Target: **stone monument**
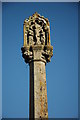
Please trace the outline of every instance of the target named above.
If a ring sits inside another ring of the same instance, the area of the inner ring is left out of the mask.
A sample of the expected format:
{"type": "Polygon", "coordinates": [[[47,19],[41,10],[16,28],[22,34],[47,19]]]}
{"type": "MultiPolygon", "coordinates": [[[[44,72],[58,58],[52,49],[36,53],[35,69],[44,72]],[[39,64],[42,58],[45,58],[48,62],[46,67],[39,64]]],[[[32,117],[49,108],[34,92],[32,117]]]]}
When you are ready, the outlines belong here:
{"type": "Polygon", "coordinates": [[[30,77],[30,94],[29,111],[29,118],[40,118],[40,119],[44,118],[48,118],[48,109],[47,96],[46,79],[46,75],[45,66],[47,62],[50,62],[50,60],[53,55],[53,46],[51,46],[50,41],[50,27],[48,19],[41,16],[37,13],[35,13],[27,19],[24,20],[23,28],[24,30],[24,44],[22,48],[21,47],[22,53],[22,55],[26,63],[29,63],[30,77]]]}

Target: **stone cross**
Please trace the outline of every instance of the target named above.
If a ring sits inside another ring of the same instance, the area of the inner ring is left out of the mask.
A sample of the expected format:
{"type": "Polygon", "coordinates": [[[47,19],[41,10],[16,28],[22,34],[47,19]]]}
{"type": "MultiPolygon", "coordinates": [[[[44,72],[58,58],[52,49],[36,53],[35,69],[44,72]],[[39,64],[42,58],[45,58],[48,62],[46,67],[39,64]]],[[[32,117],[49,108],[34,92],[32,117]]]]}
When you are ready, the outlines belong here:
{"type": "Polygon", "coordinates": [[[51,46],[50,41],[50,27],[48,19],[41,16],[37,13],[35,13],[27,19],[24,20],[23,29],[24,27],[24,44],[22,48],[21,47],[22,53],[22,55],[26,63],[29,63],[30,77],[30,94],[29,111],[29,118],[40,118],[40,119],[44,118],[48,118],[48,109],[47,96],[46,79],[46,75],[45,66],[47,62],[50,62],[50,60],[53,55],[53,46],[51,46]]]}

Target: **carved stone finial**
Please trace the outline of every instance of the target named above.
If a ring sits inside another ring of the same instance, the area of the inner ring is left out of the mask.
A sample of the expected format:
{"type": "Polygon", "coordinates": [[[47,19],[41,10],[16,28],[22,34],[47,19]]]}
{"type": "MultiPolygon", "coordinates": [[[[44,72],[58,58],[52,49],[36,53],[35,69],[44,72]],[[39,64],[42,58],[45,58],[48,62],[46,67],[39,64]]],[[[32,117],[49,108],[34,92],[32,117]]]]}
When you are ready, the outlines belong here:
{"type": "Polygon", "coordinates": [[[47,18],[45,18],[36,12],[31,16],[30,15],[29,19],[25,19],[24,22],[24,46],[23,44],[22,50],[23,56],[27,64],[28,63],[34,60],[35,60],[34,54],[35,48],[37,51],[41,51],[40,57],[38,59],[45,61],[45,63],[48,62],[50,62],[50,60],[53,54],[53,48],[50,44],[50,29],[49,22],[47,18]]]}

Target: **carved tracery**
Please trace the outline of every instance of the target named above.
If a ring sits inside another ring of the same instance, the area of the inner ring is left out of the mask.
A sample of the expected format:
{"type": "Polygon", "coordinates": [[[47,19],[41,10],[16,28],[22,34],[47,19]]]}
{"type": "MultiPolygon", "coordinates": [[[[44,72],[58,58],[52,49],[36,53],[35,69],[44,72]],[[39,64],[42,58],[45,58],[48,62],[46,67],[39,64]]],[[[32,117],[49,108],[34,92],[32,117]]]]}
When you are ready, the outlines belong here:
{"type": "Polygon", "coordinates": [[[32,17],[30,16],[28,20],[27,18],[24,22],[24,36],[25,42],[24,40],[25,44],[24,42],[25,47],[27,45],[36,45],[34,44],[41,45],[45,45],[49,44],[50,39],[49,41],[49,33],[50,35],[49,31],[50,33],[49,21],[43,17],[36,13],[35,14],[34,13],[32,17]]]}
{"type": "Polygon", "coordinates": [[[53,48],[50,44],[50,28],[48,19],[43,17],[44,16],[41,16],[37,13],[33,14],[33,15],[28,18],[30,19],[25,19],[24,24],[24,44],[22,48],[22,50],[23,58],[24,58],[26,63],[29,63],[34,60],[40,60],[46,62],[44,63],[49,62],[50,62],[50,60],[53,54],[53,48]],[[36,50],[39,55],[38,58],[36,58],[36,50]]]}

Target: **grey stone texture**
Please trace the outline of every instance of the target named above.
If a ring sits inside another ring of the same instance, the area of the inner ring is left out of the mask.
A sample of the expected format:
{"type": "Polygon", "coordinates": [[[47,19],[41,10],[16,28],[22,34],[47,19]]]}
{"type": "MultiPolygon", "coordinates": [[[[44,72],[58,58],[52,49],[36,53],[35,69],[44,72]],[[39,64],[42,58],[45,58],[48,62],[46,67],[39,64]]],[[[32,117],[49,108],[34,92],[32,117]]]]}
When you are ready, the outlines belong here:
{"type": "Polygon", "coordinates": [[[33,61],[35,62],[31,62],[30,65],[30,118],[34,118],[32,117],[39,118],[47,118],[48,116],[48,112],[47,99],[47,95],[46,82],[46,78],[45,67],[45,63],[41,61],[42,62],[38,61],[33,61]]]}

